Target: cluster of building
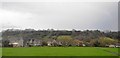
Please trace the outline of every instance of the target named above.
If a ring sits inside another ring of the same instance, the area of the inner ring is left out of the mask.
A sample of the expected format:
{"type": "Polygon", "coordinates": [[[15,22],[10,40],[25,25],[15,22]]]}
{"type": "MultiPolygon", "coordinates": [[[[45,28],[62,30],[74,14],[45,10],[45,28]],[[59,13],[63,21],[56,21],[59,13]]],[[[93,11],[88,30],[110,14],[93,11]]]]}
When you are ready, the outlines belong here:
{"type": "MultiPolygon", "coordinates": [[[[40,40],[42,39],[25,39],[21,37],[22,38],[11,38],[2,40],[2,46],[5,47],[26,47],[39,46],[63,46],[63,43],[54,39],[40,40]]],[[[80,46],[81,44],[78,45],[77,43],[75,46],[80,46]]],[[[85,46],[84,44],[83,46],[85,46]]]]}

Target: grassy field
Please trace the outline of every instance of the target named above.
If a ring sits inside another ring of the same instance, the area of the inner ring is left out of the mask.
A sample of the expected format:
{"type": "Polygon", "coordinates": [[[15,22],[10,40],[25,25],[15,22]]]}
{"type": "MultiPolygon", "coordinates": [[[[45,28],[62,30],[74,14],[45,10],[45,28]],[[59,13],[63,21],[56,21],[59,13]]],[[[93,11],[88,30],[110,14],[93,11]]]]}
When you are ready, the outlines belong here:
{"type": "Polygon", "coordinates": [[[3,49],[3,54],[1,55],[6,56],[116,56],[118,55],[109,52],[103,51],[106,50],[113,52],[118,53],[118,48],[105,48],[91,47],[21,47],[19,48],[3,48],[2,51],[3,49]]]}

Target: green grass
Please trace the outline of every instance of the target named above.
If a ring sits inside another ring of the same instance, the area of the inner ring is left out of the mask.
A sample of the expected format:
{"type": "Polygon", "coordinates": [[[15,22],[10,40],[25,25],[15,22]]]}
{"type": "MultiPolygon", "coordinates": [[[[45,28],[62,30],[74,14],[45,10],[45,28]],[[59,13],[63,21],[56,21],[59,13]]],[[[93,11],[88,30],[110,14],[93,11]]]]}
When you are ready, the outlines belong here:
{"type": "MultiPolygon", "coordinates": [[[[3,54],[1,55],[6,56],[117,56],[117,55],[101,50],[103,49],[98,49],[95,47],[21,47],[19,48],[3,48],[3,54]]],[[[115,52],[118,52],[118,48],[102,48],[108,50],[115,52]]]]}
{"type": "Polygon", "coordinates": [[[102,49],[113,52],[118,53],[118,50],[120,49],[116,48],[100,48],[102,49]]]}

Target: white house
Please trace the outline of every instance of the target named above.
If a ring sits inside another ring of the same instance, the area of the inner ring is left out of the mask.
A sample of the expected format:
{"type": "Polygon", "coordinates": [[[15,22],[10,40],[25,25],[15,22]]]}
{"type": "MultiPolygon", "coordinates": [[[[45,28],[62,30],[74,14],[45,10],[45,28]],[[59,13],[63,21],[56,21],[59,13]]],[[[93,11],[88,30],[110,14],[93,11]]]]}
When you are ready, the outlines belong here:
{"type": "Polygon", "coordinates": [[[115,48],[115,45],[109,45],[109,47],[115,48]]]}

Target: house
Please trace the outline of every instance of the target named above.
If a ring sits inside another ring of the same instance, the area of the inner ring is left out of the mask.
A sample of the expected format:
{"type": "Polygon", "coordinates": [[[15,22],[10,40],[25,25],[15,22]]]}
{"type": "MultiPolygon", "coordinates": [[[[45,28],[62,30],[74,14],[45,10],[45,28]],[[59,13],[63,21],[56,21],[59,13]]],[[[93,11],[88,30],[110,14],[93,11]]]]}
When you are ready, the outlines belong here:
{"type": "Polygon", "coordinates": [[[115,45],[109,45],[109,47],[114,48],[115,48],[115,45]]]}
{"type": "Polygon", "coordinates": [[[119,48],[120,46],[120,44],[118,43],[115,45],[104,45],[107,47],[116,48],[114,47],[119,48]]]}
{"type": "Polygon", "coordinates": [[[23,47],[23,41],[25,41],[21,38],[17,37],[18,38],[9,38],[9,42],[10,40],[9,45],[12,47],[23,47]]]}
{"type": "Polygon", "coordinates": [[[37,39],[34,39],[33,44],[33,46],[41,46],[42,44],[41,40],[37,39]]]}
{"type": "Polygon", "coordinates": [[[52,46],[52,42],[50,41],[48,41],[47,44],[48,46],[52,46]]]}
{"type": "Polygon", "coordinates": [[[58,42],[55,40],[52,41],[52,46],[58,46],[58,42]]]}
{"type": "Polygon", "coordinates": [[[28,47],[35,46],[41,46],[42,44],[41,40],[39,39],[31,39],[33,38],[25,40],[24,41],[24,47],[28,47]]]}
{"type": "Polygon", "coordinates": [[[4,42],[3,47],[26,47],[37,46],[41,46],[41,40],[37,39],[28,38],[16,37],[11,37],[7,39],[3,39],[3,44],[4,42]]]}
{"type": "Polygon", "coordinates": [[[62,42],[59,42],[58,40],[58,46],[62,46],[62,42]]]}
{"type": "Polygon", "coordinates": [[[120,48],[120,43],[117,43],[115,46],[115,47],[120,48]]]}
{"type": "Polygon", "coordinates": [[[120,48],[120,46],[118,45],[114,46],[117,48],[120,48]]]}
{"type": "Polygon", "coordinates": [[[23,43],[24,41],[22,37],[8,37],[10,38],[5,39],[7,38],[2,39],[2,41],[3,45],[1,46],[6,47],[23,47],[23,43]]]}
{"type": "Polygon", "coordinates": [[[12,46],[10,47],[19,47],[19,43],[15,42],[14,43],[10,43],[8,44],[12,46]]]}
{"type": "Polygon", "coordinates": [[[81,45],[84,47],[87,45],[83,44],[81,45]]]}
{"type": "Polygon", "coordinates": [[[52,40],[48,40],[47,43],[48,46],[58,46],[58,42],[56,40],[50,39],[52,40]]]}

